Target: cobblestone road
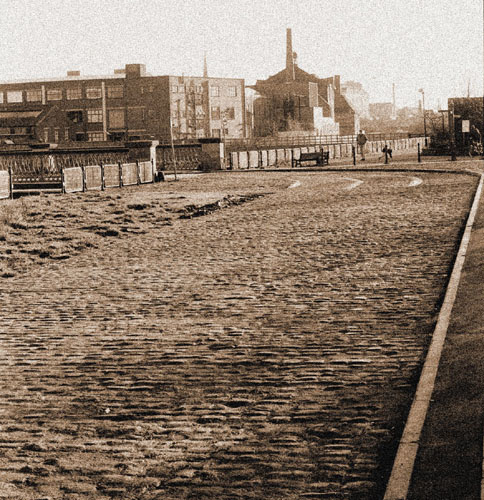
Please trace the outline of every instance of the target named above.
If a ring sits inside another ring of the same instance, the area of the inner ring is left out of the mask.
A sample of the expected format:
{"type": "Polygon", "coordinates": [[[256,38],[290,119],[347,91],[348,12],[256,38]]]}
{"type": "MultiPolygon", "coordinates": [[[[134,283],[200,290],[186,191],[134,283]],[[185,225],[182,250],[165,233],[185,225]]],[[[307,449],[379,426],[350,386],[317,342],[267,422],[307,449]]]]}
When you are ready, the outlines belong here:
{"type": "MultiPolygon", "coordinates": [[[[236,180],[247,189],[262,189],[277,175],[268,195],[246,204],[168,226],[153,224],[148,232],[123,239],[107,238],[103,245],[71,259],[1,281],[0,497],[14,499],[268,499],[375,499],[382,493],[444,287],[477,179],[469,176],[419,173],[420,185],[412,174],[314,173],[275,173],[229,174],[217,178],[217,191],[236,180]]],[[[215,175],[196,181],[186,180],[168,185],[172,190],[209,189],[215,175]]]]}

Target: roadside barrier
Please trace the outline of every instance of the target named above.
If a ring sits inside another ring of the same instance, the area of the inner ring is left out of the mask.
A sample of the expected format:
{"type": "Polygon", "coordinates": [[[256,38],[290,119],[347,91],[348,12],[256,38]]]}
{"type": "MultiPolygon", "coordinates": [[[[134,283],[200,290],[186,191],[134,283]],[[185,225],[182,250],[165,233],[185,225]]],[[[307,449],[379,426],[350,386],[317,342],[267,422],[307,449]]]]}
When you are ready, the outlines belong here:
{"type": "Polygon", "coordinates": [[[0,170],[0,199],[5,199],[12,198],[13,194],[13,179],[12,170],[11,168],[8,170],[0,170]]]}
{"type": "MultiPolygon", "coordinates": [[[[75,167],[63,167],[61,171],[62,177],[62,193],[72,193],[89,191],[94,190],[103,190],[107,188],[145,184],[154,182],[155,178],[153,170],[153,163],[150,161],[144,161],[140,162],[136,161],[135,163],[126,163],[91,165],[75,167]]],[[[2,177],[0,172],[0,198],[2,191],[2,177]]]]}
{"type": "MultiPolygon", "coordinates": [[[[347,158],[351,161],[353,144],[347,143],[339,143],[337,144],[328,144],[320,146],[301,146],[275,149],[271,148],[250,149],[237,151],[228,152],[228,163],[233,170],[239,170],[283,166],[287,166],[291,164],[293,159],[298,160],[301,153],[320,151],[321,146],[324,151],[329,151],[329,159],[347,158]]],[[[368,153],[381,153],[385,145],[395,150],[416,150],[421,139],[416,137],[414,138],[398,139],[385,141],[381,140],[369,141],[366,146],[368,153]]]]}

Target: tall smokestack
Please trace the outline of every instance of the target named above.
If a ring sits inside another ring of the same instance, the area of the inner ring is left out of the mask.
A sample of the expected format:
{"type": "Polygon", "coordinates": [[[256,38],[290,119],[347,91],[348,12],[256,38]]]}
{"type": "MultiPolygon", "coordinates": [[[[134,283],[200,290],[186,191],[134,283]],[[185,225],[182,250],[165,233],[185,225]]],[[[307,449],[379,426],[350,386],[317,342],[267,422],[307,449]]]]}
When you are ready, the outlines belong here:
{"type": "Polygon", "coordinates": [[[292,47],[292,36],[291,29],[287,27],[286,36],[286,80],[289,81],[295,80],[294,54],[292,47]]]}
{"type": "Polygon", "coordinates": [[[204,54],[203,72],[203,77],[206,78],[208,77],[207,60],[206,51],[204,54]]]}
{"type": "Polygon", "coordinates": [[[397,116],[396,111],[396,106],[395,87],[395,83],[393,83],[392,86],[392,110],[391,119],[395,120],[397,116]]]}

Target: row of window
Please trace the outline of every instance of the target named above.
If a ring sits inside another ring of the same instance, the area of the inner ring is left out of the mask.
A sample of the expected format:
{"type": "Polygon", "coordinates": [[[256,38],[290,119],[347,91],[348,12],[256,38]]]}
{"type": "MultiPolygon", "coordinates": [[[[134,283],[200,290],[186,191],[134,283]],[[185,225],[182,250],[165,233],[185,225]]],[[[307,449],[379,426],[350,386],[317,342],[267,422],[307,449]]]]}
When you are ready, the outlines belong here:
{"type": "MultiPolygon", "coordinates": [[[[112,109],[107,111],[108,124],[110,128],[125,128],[125,113],[124,109],[112,109]]],[[[129,113],[133,121],[138,122],[142,122],[146,120],[146,118],[153,119],[157,116],[155,110],[146,110],[142,108],[131,109],[129,113]]],[[[86,110],[87,114],[87,123],[103,123],[103,113],[102,108],[94,108],[86,110]]],[[[67,111],[67,116],[70,121],[74,123],[82,123],[84,120],[84,111],[80,110],[67,111]]]]}
{"type": "MultiPolygon", "coordinates": [[[[199,85],[192,87],[188,87],[184,85],[172,85],[172,93],[203,94],[203,86],[199,85]]],[[[220,97],[221,95],[219,86],[210,86],[210,96],[215,97],[220,97]]],[[[227,96],[232,97],[237,97],[237,87],[233,86],[229,86],[227,89],[227,96]]]]}
{"type": "MultiPolygon", "coordinates": [[[[19,103],[26,102],[42,102],[42,89],[29,89],[24,92],[21,90],[0,92],[0,103],[19,103]]],[[[107,98],[124,98],[124,86],[108,86],[106,89],[107,98]]],[[[65,90],[67,100],[76,100],[83,99],[83,91],[82,87],[73,87],[65,90]]],[[[64,89],[46,89],[46,101],[58,101],[63,99],[64,89]]],[[[85,98],[90,99],[101,99],[102,95],[102,91],[101,87],[91,87],[85,89],[85,98]]]]}
{"type": "MultiPolygon", "coordinates": [[[[220,120],[222,116],[224,120],[235,120],[235,107],[226,108],[222,113],[219,106],[211,106],[211,116],[212,120],[220,120]]],[[[181,109],[180,111],[176,109],[172,111],[172,118],[185,118],[187,114],[185,110],[181,109]]],[[[197,117],[201,118],[205,117],[205,112],[201,109],[196,109],[196,113],[195,113],[197,117]]]]}
{"type": "MultiPolygon", "coordinates": [[[[61,139],[61,132],[59,128],[54,128],[51,135],[51,129],[47,127],[43,129],[43,140],[47,143],[53,140],[53,142],[58,143],[61,139]]],[[[91,142],[105,141],[103,132],[95,131],[97,132],[87,132],[87,140],[91,142]]],[[[69,132],[69,128],[65,128],[63,140],[68,141],[70,140],[69,132]]],[[[79,132],[76,136],[76,140],[86,140],[85,134],[79,132]]]]}

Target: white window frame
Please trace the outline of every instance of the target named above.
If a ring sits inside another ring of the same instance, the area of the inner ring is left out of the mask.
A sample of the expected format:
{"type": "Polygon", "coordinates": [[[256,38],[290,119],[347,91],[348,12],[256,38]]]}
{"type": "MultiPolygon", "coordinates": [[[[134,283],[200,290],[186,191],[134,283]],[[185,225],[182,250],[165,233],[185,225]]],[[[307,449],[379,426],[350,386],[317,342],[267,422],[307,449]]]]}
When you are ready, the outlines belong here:
{"type": "Polygon", "coordinates": [[[47,101],[58,101],[62,100],[62,89],[57,88],[53,88],[51,89],[47,89],[46,95],[47,97],[47,101]]]}
{"type": "Polygon", "coordinates": [[[93,108],[87,110],[87,119],[88,123],[102,123],[103,121],[103,113],[102,108],[93,108]]]}
{"type": "Polygon", "coordinates": [[[96,99],[101,99],[102,97],[102,91],[101,87],[88,87],[90,88],[86,88],[86,98],[91,100],[96,99]]]}
{"type": "Polygon", "coordinates": [[[12,90],[6,92],[7,102],[8,103],[22,103],[23,101],[23,92],[20,90],[12,90]]]}
{"type": "Polygon", "coordinates": [[[42,89],[40,88],[38,89],[30,89],[26,90],[26,102],[41,102],[42,100],[42,89]]]}
{"type": "Polygon", "coordinates": [[[113,85],[107,87],[107,98],[112,99],[123,98],[124,96],[124,87],[121,85],[113,85]]]}
{"type": "Polygon", "coordinates": [[[77,100],[82,99],[82,88],[80,87],[74,87],[72,88],[67,88],[66,92],[66,96],[67,100],[77,100]]]}

